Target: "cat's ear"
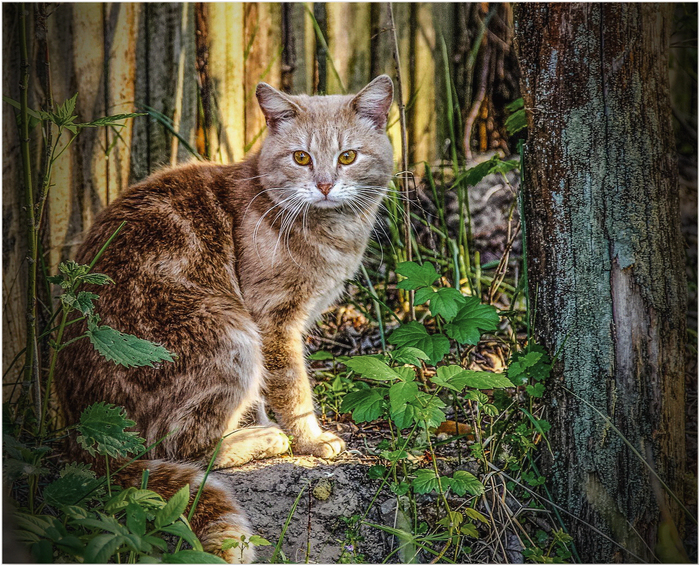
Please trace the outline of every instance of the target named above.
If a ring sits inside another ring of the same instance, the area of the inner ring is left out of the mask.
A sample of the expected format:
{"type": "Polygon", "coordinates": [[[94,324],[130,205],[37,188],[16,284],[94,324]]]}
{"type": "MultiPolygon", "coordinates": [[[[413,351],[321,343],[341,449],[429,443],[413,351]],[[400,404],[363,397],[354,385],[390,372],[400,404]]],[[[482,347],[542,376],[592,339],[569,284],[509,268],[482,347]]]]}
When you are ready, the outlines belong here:
{"type": "Polygon", "coordinates": [[[280,123],[294,118],[301,110],[298,105],[291,100],[288,96],[262,81],[257,85],[256,92],[256,96],[269,128],[274,131],[280,123]]]}
{"type": "Polygon", "coordinates": [[[352,99],[351,105],[360,116],[370,119],[378,130],[384,130],[386,126],[388,117],[389,110],[393,100],[393,84],[391,78],[387,75],[380,75],[370,83],[352,99]]]}

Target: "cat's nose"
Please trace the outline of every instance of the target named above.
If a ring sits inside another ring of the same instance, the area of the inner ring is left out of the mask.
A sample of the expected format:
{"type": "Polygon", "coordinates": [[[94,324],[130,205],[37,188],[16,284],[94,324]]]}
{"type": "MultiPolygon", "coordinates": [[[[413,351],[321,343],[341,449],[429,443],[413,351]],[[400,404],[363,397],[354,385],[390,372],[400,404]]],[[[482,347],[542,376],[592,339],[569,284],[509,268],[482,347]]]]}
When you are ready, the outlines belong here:
{"type": "Polygon", "coordinates": [[[317,183],[317,187],[325,197],[328,195],[332,187],[332,183],[317,183]]]}

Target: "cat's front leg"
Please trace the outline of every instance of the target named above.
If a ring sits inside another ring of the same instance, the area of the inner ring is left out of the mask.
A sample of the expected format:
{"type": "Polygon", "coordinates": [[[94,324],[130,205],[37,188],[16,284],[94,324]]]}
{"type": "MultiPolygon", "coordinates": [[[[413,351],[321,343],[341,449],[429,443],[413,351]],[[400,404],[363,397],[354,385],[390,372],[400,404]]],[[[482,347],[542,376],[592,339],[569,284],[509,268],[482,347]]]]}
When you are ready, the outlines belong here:
{"type": "Polygon", "coordinates": [[[304,360],[302,333],[278,328],[264,336],[264,352],[265,364],[268,374],[265,390],[266,399],[274,411],[280,425],[294,437],[293,446],[295,452],[326,458],[333,458],[345,449],[345,443],[340,437],[321,428],[315,415],[312,391],[304,360]]]}

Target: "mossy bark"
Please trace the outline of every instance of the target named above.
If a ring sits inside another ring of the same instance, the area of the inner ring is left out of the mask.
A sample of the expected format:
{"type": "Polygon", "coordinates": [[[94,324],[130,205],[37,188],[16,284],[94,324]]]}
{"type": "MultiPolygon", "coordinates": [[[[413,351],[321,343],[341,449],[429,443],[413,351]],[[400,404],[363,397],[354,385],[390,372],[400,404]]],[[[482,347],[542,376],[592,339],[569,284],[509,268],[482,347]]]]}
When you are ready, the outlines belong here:
{"type": "Polygon", "coordinates": [[[536,338],[553,353],[560,352],[549,387],[550,454],[544,452],[555,502],[577,517],[565,519],[584,562],[632,561],[677,558],[668,551],[678,540],[671,525],[682,526],[683,512],[649,471],[650,465],[681,500],[685,468],[684,405],[684,352],[686,292],[678,202],[679,183],[671,121],[667,55],[673,6],[654,4],[520,4],[516,10],[516,40],[522,71],[521,86],[528,114],[529,139],[526,146],[524,207],[527,226],[528,272],[536,338]],[[636,455],[616,432],[587,403],[608,417],[646,462],[636,455]],[[594,531],[593,526],[629,552],[594,531]]]}

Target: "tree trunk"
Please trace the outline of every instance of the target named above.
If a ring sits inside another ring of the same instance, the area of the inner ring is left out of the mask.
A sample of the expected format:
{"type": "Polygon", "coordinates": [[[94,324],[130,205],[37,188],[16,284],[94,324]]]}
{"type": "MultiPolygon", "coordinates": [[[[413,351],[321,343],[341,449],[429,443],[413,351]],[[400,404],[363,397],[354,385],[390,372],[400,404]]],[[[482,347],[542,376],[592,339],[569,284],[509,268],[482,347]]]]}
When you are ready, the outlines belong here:
{"type": "Polygon", "coordinates": [[[536,339],[558,357],[549,387],[550,453],[545,453],[555,502],[577,517],[563,516],[583,562],[679,560],[683,553],[674,524],[681,528],[684,518],[680,507],[649,470],[650,466],[682,501],[682,483],[685,470],[684,407],[684,358],[686,291],[679,217],[678,176],[671,123],[667,53],[673,6],[652,4],[520,4],[516,12],[516,40],[522,71],[522,90],[528,112],[529,139],[526,147],[524,208],[526,221],[530,299],[536,339]],[[614,543],[594,531],[590,525],[612,539],[614,543]],[[610,419],[621,435],[598,412],[610,419]]]}

